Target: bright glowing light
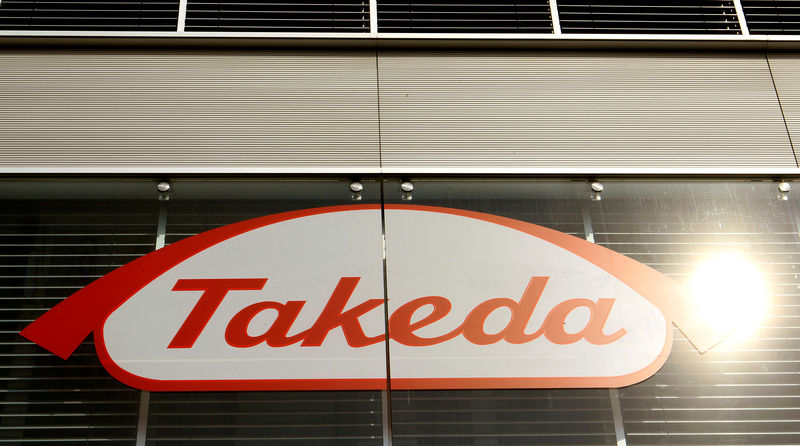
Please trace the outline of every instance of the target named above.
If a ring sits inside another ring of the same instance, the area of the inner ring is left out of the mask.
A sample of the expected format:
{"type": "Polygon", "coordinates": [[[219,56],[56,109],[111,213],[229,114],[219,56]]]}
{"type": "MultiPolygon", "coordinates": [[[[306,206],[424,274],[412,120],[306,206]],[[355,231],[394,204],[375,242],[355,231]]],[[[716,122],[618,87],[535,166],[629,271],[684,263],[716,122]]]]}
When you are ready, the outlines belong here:
{"type": "Polygon", "coordinates": [[[689,285],[695,300],[698,304],[703,317],[715,331],[732,335],[724,342],[729,345],[731,340],[744,338],[758,326],[766,312],[768,306],[766,285],[760,273],[752,263],[737,254],[723,254],[711,258],[700,264],[690,280],[689,285]]]}

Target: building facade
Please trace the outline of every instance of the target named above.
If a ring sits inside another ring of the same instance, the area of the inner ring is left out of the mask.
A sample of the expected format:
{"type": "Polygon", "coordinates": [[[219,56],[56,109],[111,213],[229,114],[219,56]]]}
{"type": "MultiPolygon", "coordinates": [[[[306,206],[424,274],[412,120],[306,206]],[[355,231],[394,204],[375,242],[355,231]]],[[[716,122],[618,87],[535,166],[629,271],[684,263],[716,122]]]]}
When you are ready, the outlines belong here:
{"type": "Polygon", "coordinates": [[[129,445],[204,444],[572,444],[800,444],[799,297],[800,168],[792,141],[800,140],[799,6],[789,1],[708,1],[653,5],[648,2],[404,3],[347,1],[333,4],[177,1],[46,3],[6,0],[0,3],[0,186],[2,232],[2,424],[0,444],[96,443],[129,445]],[[756,330],[700,355],[677,328],[668,362],[652,378],[624,388],[528,389],[404,389],[391,387],[391,351],[387,351],[387,384],[383,390],[144,392],[116,382],[101,366],[90,337],[65,361],[21,337],[19,332],[48,309],[101,276],[156,249],[223,225],[281,212],[354,203],[379,206],[410,204],[476,211],[537,224],[605,246],[684,283],[707,256],[734,252],[756,265],[766,283],[769,305],[756,330]]]}

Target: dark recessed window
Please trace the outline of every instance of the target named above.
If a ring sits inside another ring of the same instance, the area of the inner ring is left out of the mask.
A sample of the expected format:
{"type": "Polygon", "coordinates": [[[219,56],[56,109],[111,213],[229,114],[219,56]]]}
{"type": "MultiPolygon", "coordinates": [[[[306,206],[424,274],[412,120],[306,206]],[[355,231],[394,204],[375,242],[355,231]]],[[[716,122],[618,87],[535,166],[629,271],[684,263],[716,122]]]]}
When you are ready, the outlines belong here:
{"type": "Polygon", "coordinates": [[[591,2],[576,0],[563,0],[558,2],[562,30],[566,33],[633,33],[654,34],[669,33],[692,34],[738,34],[740,29],[733,1],[681,1],[667,2],[645,1],[617,1],[591,2]]]}
{"type": "Polygon", "coordinates": [[[466,0],[457,2],[451,1],[430,0],[426,1],[408,2],[378,1],[379,30],[383,32],[446,33],[552,33],[553,29],[548,0],[513,2],[499,2],[466,0]]]}
{"type": "Polygon", "coordinates": [[[154,0],[132,1],[100,0],[50,0],[46,1],[26,0],[3,0],[0,6],[0,28],[8,30],[71,30],[94,31],[175,31],[177,27],[178,9],[179,0],[154,0]]]}
{"type": "Polygon", "coordinates": [[[296,0],[289,2],[272,2],[253,0],[223,0],[219,1],[199,0],[189,0],[186,23],[186,31],[232,31],[255,32],[369,32],[369,0],[344,0],[327,2],[316,0],[296,0]]]}
{"type": "Polygon", "coordinates": [[[750,32],[758,34],[796,34],[800,33],[800,1],[766,0],[743,0],[742,4],[750,32]]]}

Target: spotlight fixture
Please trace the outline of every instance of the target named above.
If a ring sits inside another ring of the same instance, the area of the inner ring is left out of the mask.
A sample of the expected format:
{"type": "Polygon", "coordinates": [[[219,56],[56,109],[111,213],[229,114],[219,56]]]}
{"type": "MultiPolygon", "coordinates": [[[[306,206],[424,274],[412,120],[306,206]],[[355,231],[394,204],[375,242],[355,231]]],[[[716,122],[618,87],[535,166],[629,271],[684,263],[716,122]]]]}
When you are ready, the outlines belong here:
{"type": "Polygon", "coordinates": [[[351,193],[351,200],[356,201],[360,201],[362,198],[363,184],[358,181],[353,181],[349,186],[351,193]]]}
{"type": "Polygon", "coordinates": [[[412,193],[414,189],[414,185],[410,182],[408,181],[404,181],[400,186],[402,192],[403,192],[401,196],[402,200],[407,200],[405,201],[411,200],[413,199],[412,194],[412,193]]]}
{"type": "Polygon", "coordinates": [[[163,181],[158,183],[157,187],[158,191],[163,193],[165,192],[169,192],[171,188],[171,187],[170,183],[166,181],[163,181]]]}
{"type": "Polygon", "coordinates": [[[590,186],[592,192],[591,197],[590,197],[592,201],[599,201],[602,199],[601,194],[603,192],[604,188],[603,184],[600,182],[593,182],[590,186]]]}
{"type": "Polygon", "coordinates": [[[790,183],[783,181],[785,182],[780,182],[778,185],[778,199],[781,200],[788,200],[788,193],[791,189],[791,187],[790,183]]]}

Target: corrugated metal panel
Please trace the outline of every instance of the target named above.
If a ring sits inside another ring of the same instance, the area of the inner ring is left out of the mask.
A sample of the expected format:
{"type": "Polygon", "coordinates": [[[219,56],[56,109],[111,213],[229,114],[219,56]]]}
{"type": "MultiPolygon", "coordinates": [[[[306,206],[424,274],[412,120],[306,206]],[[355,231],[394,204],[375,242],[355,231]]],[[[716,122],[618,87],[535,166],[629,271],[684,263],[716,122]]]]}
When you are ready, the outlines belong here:
{"type": "Polygon", "coordinates": [[[800,1],[792,0],[742,0],[742,5],[746,18],[750,32],[760,34],[796,34],[800,33],[800,1]]]}
{"type": "Polygon", "coordinates": [[[0,56],[0,163],[7,167],[165,167],[194,167],[217,168],[293,166],[378,166],[375,53],[349,52],[239,52],[99,51],[21,52],[5,51],[0,56]]]}
{"type": "Polygon", "coordinates": [[[459,33],[552,33],[553,29],[548,0],[543,0],[504,2],[488,2],[484,0],[431,0],[410,2],[384,1],[378,1],[378,23],[380,32],[459,33]]]}
{"type": "MultiPolygon", "coordinates": [[[[800,78],[796,75],[800,69],[800,57],[790,54],[768,54],[769,61],[774,82],[780,101],[787,128],[795,145],[800,144],[800,78]]],[[[798,161],[800,164],[800,157],[798,161]]]]}
{"type": "Polygon", "coordinates": [[[369,0],[340,0],[336,2],[325,2],[317,0],[270,1],[256,0],[188,0],[187,7],[186,31],[237,31],[260,32],[369,32],[369,0]]]}
{"type": "Polygon", "coordinates": [[[762,55],[719,56],[686,54],[649,54],[457,53],[385,53],[380,54],[380,93],[383,167],[582,167],[796,167],[766,63],[762,55]]]}
{"type": "Polygon", "coordinates": [[[739,33],[739,25],[733,1],[729,0],[699,0],[662,2],[644,1],[609,1],[597,2],[582,0],[560,0],[558,6],[562,28],[565,33],[655,33],[714,34],[739,33]]]}
{"type": "Polygon", "coordinates": [[[101,368],[90,336],[66,362],[18,335],[21,329],[72,293],[115,268],[151,251],[154,246],[158,204],[153,182],[71,182],[0,182],[0,349],[0,444],[51,445],[57,443],[102,443],[108,445],[133,445],[135,441],[139,392],[119,383],[101,368]]]}

